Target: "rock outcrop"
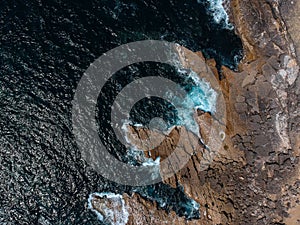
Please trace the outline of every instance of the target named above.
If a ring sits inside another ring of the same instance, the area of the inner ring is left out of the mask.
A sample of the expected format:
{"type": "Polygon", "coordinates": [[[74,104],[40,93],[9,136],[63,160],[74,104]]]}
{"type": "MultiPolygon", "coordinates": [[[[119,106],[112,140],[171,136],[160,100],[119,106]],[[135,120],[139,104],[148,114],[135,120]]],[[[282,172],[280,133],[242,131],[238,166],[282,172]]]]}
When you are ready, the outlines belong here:
{"type": "MultiPolygon", "coordinates": [[[[245,56],[239,67],[239,72],[234,72],[225,67],[221,69],[223,79],[218,82],[223,94],[226,106],[225,133],[219,134],[222,141],[220,151],[210,159],[212,152],[196,141],[195,137],[189,137],[185,139],[194,143],[197,147],[190,151],[192,157],[185,167],[164,182],[173,187],[181,184],[189,197],[200,203],[201,219],[188,221],[172,212],[168,214],[154,203],[144,199],[137,194],[126,196],[125,200],[130,212],[128,224],[281,224],[297,224],[300,220],[300,166],[299,162],[300,150],[300,122],[299,108],[300,100],[299,91],[300,81],[296,50],[300,45],[298,32],[299,28],[296,12],[289,11],[286,3],[282,4],[278,1],[260,0],[231,0],[230,17],[243,43],[245,56]],[[287,15],[295,16],[289,19],[287,15]],[[288,18],[286,23],[283,17],[288,18]],[[210,161],[205,166],[205,161],[210,161]]],[[[169,154],[178,138],[178,128],[175,128],[154,152],[147,156],[154,159],[159,156],[163,159],[169,154]]],[[[213,118],[210,114],[199,110],[197,117],[203,142],[207,144],[213,118]]],[[[216,77],[219,77],[214,60],[205,61],[216,77]]],[[[132,131],[140,136],[149,135],[145,129],[136,130],[132,131]]],[[[185,54],[186,64],[193,64],[193,58],[185,54]]],[[[293,1],[299,9],[300,3],[293,1]]]]}

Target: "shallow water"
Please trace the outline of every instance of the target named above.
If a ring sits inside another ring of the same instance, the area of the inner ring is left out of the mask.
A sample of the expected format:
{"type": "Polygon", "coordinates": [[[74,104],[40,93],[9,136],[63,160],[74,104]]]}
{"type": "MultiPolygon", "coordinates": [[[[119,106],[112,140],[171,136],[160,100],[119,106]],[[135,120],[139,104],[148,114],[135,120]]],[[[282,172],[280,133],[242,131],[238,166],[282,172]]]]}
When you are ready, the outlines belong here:
{"type": "MultiPolygon", "coordinates": [[[[224,64],[234,69],[237,55],[241,53],[241,43],[231,30],[224,28],[224,24],[217,24],[212,16],[207,15],[207,6],[194,1],[152,1],[90,1],[63,1],[59,0],[45,1],[38,0],[34,1],[25,0],[21,1],[4,1],[0,7],[0,58],[1,62],[0,67],[0,162],[0,189],[2,194],[0,198],[0,224],[101,224],[93,213],[87,209],[87,200],[90,193],[107,191],[116,193],[131,192],[132,188],[119,185],[111,182],[98,175],[82,160],[72,133],[71,115],[72,101],[75,89],[83,73],[93,61],[106,51],[125,43],[147,39],[165,40],[178,43],[194,51],[203,50],[207,57],[215,57],[219,65],[224,64]]],[[[190,218],[197,218],[187,205],[191,203],[183,194],[183,190],[169,190],[166,185],[159,184],[136,190],[146,197],[159,202],[164,201],[161,206],[166,209],[175,209],[178,215],[190,218]]],[[[151,65],[143,65],[139,69],[168,75],[177,74],[169,72],[175,69],[151,65]]],[[[176,121],[176,113],[171,108],[165,116],[170,125],[176,121]]],[[[109,133],[107,124],[101,123],[98,128],[109,133]]],[[[108,112],[105,107],[98,111],[104,117],[108,112]]],[[[122,154],[112,148],[113,154],[122,159],[122,154]]],[[[133,113],[132,119],[141,122],[139,116],[133,113]]],[[[130,78],[131,68],[125,68],[122,73],[128,73],[130,78]]],[[[165,106],[155,112],[160,115],[165,106]]],[[[107,94],[106,104],[112,95],[107,94]]],[[[105,140],[110,144],[116,144],[109,140],[105,140]]]]}

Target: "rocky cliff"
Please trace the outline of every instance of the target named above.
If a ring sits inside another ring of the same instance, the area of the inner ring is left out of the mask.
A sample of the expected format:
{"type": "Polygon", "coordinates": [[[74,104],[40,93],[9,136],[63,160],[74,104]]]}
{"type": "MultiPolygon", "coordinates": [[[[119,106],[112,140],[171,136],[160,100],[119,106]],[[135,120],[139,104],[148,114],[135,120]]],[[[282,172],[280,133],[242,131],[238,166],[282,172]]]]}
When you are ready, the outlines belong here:
{"type": "MultiPolygon", "coordinates": [[[[204,145],[197,142],[195,138],[187,135],[185,139],[197,148],[187,165],[175,175],[163,181],[172,187],[183,186],[186,194],[200,204],[201,219],[189,221],[177,216],[174,212],[169,213],[159,208],[155,202],[148,201],[137,194],[130,196],[124,195],[125,202],[129,209],[129,217],[128,224],[277,224],[298,224],[300,220],[300,167],[299,163],[300,149],[300,116],[298,111],[300,102],[299,89],[300,84],[297,51],[299,51],[299,12],[300,2],[283,3],[279,1],[261,0],[232,0],[229,9],[230,18],[243,43],[245,55],[239,66],[239,72],[234,72],[223,66],[219,75],[214,59],[205,61],[216,77],[223,77],[218,81],[225,99],[226,111],[225,133],[221,134],[222,146],[217,155],[210,161],[212,152],[205,148],[206,141],[213,119],[210,114],[198,111],[197,119],[204,145]],[[209,164],[204,163],[209,160],[209,164]]],[[[154,160],[159,156],[163,158],[170,154],[173,145],[178,137],[178,128],[174,128],[156,152],[152,152],[151,156],[154,160]]],[[[146,129],[133,129],[132,132],[140,136],[148,134],[146,129]]],[[[193,58],[185,54],[187,64],[193,64],[193,58]]]]}

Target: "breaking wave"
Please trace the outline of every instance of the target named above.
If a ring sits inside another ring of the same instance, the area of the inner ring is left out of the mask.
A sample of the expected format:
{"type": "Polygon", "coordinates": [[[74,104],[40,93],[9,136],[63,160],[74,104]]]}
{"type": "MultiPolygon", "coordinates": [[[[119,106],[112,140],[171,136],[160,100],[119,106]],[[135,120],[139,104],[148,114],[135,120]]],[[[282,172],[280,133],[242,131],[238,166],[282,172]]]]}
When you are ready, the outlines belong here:
{"type": "Polygon", "coordinates": [[[233,25],[230,23],[228,14],[227,13],[225,8],[224,7],[225,1],[223,0],[197,0],[199,4],[200,3],[203,4],[207,2],[208,2],[209,6],[207,9],[209,13],[213,16],[214,20],[217,24],[223,24],[224,28],[230,29],[231,30],[233,29],[233,25]]]}

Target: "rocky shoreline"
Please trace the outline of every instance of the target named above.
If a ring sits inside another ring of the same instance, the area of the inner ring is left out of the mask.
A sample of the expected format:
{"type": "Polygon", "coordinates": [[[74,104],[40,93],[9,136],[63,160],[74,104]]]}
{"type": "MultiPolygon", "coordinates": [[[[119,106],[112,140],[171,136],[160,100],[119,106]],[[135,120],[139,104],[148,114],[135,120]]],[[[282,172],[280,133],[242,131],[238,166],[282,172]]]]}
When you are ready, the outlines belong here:
{"type": "MultiPolygon", "coordinates": [[[[297,52],[300,48],[297,19],[300,13],[289,10],[288,3],[282,3],[278,1],[260,0],[232,0],[229,10],[230,18],[243,44],[245,55],[237,73],[225,67],[221,67],[221,74],[218,74],[215,61],[211,59],[205,61],[216,77],[223,77],[219,82],[226,104],[226,129],[221,150],[207,168],[201,168],[205,150],[203,146],[199,146],[201,155],[193,155],[187,165],[173,177],[164,181],[172,187],[183,186],[186,194],[200,204],[200,219],[188,221],[172,212],[170,213],[158,208],[156,203],[144,199],[137,194],[130,196],[124,194],[124,199],[129,209],[129,219],[127,224],[275,224],[298,224],[300,220],[300,166],[299,162],[300,150],[300,118],[298,110],[300,101],[299,90],[300,83],[299,74],[299,56],[297,52]]],[[[211,123],[211,117],[203,112],[198,115],[199,126],[205,136],[205,126],[211,123]]],[[[164,149],[170,149],[173,141],[164,143],[164,149]]],[[[300,3],[295,1],[293,8],[300,8],[300,3]]],[[[176,139],[176,130],[170,138],[176,139]]],[[[187,57],[188,62],[194,59],[187,57]]],[[[154,159],[156,154],[151,154],[154,159]]],[[[140,133],[146,131],[134,131],[140,133]]]]}

